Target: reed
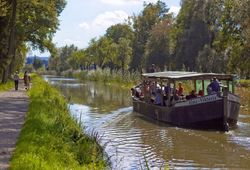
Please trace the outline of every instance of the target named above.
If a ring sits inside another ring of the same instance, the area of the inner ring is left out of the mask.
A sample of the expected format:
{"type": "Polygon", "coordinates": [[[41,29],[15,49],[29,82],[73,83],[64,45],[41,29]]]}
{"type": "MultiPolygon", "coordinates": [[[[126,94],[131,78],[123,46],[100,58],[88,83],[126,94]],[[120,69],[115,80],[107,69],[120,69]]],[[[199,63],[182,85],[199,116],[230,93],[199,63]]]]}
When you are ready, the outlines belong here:
{"type": "Polygon", "coordinates": [[[133,72],[125,71],[123,75],[121,70],[115,70],[111,71],[111,70],[107,68],[108,69],[100,69],[88,71],[84,70],[85,71],[74,71],[73,73],[71,72],[67,74],[62,74],[67,77],[72,75],[75,79],[76,78],[83,80],[95,81],[99,82],[110,83],[116,83],[120,84],[125,87],[130,87],[140,82],[141,81],[141,77],[139,72],[133,72]]]}
{"type": "Polygon", "coordinates": [[[23,127],[13,156],[11,160],[10,168],[13,169],[56,169],[106,169],[106,163],[103,156],[103,150],[97,142],[95,137],[91,137],[83,133],[80,125],[75,122],[73,117],[71,117],[64,97],[55,89],[45,82],[40,77],[36,76],[32,78],[33,86],[29,92],[30,100],[29,110],[26,117],[25,123],[23,127]]]}

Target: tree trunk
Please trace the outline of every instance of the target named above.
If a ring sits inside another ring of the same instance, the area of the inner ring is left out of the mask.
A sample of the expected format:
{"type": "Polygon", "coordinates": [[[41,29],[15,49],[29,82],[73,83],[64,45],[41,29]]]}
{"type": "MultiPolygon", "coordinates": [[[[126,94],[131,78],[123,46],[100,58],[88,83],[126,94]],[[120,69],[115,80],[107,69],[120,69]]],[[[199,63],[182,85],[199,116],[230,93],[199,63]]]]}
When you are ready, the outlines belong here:
{"type": "Polygon", "coordinates": [[[12,74],[10,73],[9,72],[9,68],[11,64],[14,59],[16,49],[15,40],[16,37],[15,36],[16,17],[17,1],[18,0],[12,0],[12,11],[11,18],[9,26],[10,30],[10,33],[8,42],[7,47],[8,51],[7,52],[7,56],[5,57],[9,58],[9,61],[6,67],[5,67],[3,72],[2,83],[6,83],[8,79],[9,74],[12,74]]]}

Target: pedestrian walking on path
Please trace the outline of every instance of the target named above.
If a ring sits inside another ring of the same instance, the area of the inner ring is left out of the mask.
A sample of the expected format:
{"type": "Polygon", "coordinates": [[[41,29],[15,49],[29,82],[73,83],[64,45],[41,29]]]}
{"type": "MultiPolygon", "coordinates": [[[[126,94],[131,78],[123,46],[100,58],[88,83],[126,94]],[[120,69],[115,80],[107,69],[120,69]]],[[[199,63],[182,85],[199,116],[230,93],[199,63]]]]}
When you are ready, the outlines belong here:
{"type": "Polygon", "coordinates": [[[20,84],[20,87],[18,91],[14,89],[11,90],[6,92],[0,92],[0,170],[5,170],[9,168],[9,162],[15,148],[17,140],[24,122],[25,115],[28,110],[28,105],[29,103],[27,94],[26,96],[26,91],[24,88],[23,84],[20,84]]]}
{"type": "Polygon", "coordinates": [[[18,72],[16,72],[14,76],[15,91],[16,90],[18,90],[19,78],[18,72]]]}
{"type": "Polygon", "coordinates": [[[30,86],[30,82],[31,80],[30,76],[27,71],[25,71],[24,76],[23,80],[24,78],[25,89],[28,90],[29,90],[30,86]]]}

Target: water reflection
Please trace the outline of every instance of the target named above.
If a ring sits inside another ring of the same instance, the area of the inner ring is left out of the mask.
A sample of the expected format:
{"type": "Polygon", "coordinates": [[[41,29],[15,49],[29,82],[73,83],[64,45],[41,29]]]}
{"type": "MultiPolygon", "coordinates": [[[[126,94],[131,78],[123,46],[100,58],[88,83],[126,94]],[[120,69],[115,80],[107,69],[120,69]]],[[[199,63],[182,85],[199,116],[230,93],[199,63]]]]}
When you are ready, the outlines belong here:
{"type": "Polygon", "coordinates": [[[196,169],[205,168],[238,169],[248,169],[250,165],[250,116],[244,115],[240,115],[240,120],[238,124],[238,128],[227,133],[211,131],[202,131],[179,128],[160,123],[144,117],[132,111],[129,90],[111,86],[90,82],[81,82],[73,79],[53,78],[46,78],[53,84],[61,90],[71,101],[70,108],[72,114],[82,122],[86,128],[86,133],[90,134],[95,129],[102,137],[101,144],[106,146],[105,150],[111,158],[113,169],[127,169],[131,170],[138,169],[145,169],[147,165],[152,169],[162,169],[165,167],[172,169],[196,169]]]}

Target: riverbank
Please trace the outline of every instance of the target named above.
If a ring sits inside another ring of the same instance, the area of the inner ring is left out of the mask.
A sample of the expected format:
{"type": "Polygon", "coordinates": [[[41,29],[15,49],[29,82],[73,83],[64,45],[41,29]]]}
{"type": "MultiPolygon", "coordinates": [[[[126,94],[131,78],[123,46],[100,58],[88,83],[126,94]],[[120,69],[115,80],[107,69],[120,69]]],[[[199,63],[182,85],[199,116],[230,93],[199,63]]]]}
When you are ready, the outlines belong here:
{"type": "Polygon", "coordinates": [[[238,84],[238,87],[236,89],[236,94],[240,96],[241,100],[241,108],[240,113],[245,114],[250,114],[250,80],[240,80],[238,84]]]}
{"type": "Polygon", "coordinates": [[[29,110],[14,153],[11,162],[10,168],[13,169],[105,169],[106,164],[103,158],[103,151],[96,141],[96,139],[85,135],[82,131],[81,126],[77,124],[71,116],[67,107],[67,104],[63,96],[55,89],[45,82],[38,76],[34,76],[32,79],[33,86],[29,92],[30,100],[29,110]]]}

